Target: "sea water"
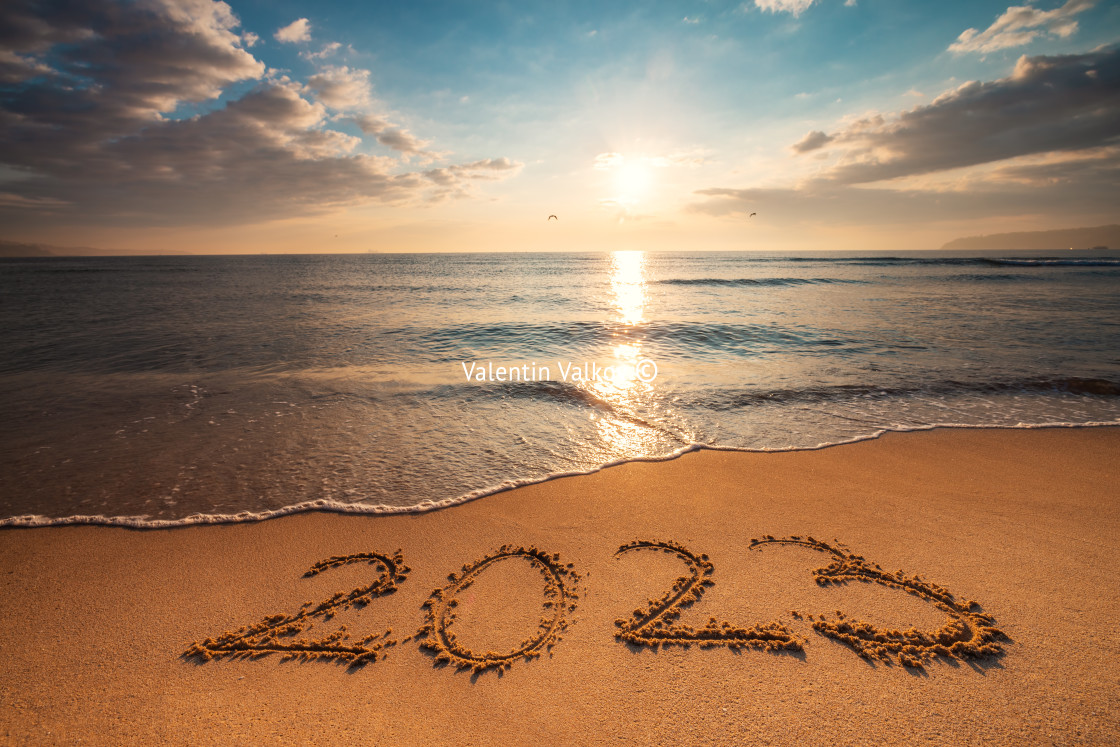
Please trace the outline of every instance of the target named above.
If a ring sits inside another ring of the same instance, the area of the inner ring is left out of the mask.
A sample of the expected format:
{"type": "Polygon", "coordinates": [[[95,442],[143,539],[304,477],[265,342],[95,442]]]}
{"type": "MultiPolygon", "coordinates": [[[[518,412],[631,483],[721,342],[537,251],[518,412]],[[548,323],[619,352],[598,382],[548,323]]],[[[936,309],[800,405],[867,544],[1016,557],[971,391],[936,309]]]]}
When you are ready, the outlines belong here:
{"type": "Polygon", "coordinates": [[[0,521],[11,524],[103,522],[143,525],[248,520],[313,508],[370,513],[421,510],[467,500],[510,486],[640,458],[667,458],[700,447],[764,450],[805,449],[942,425],[1020,427],[1120,424],[1120,254],[1107,252],[896,255],[620,252],[616,253],[408,254],[44,258],[0,260],[0,521]]]}

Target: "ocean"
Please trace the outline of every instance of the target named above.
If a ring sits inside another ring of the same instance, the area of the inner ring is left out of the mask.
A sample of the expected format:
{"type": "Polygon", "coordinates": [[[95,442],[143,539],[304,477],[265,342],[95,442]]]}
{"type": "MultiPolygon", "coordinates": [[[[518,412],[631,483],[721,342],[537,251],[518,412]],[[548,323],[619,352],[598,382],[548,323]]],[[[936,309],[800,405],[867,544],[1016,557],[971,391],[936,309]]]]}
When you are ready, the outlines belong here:
{"type": "Polygon", "coordinates": [[[0,259],[0,524],[107,523],[142,526],[254,520],[309,509],[377,513],[425,510],[483,496],[506,488],[631,460],[669,458],[697,448],[800,450],[938,426],[1031,427],[1120,424],[1120,253],[895,254],[610,253],[270,255],[0,259]]]}

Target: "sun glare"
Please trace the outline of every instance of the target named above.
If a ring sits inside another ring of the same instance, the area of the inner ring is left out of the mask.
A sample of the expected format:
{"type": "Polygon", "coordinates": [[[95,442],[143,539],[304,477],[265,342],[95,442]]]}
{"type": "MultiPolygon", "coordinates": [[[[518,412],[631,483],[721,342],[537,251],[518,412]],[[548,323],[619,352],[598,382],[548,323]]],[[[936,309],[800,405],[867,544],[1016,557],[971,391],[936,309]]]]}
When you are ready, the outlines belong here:
{"type": "Polygon", "coordinates": [[[648,196],[652,183],[652,170],[649,165],[641,161],[631,161],[618,168],[614,180],[614,187],[617,199],[622,202],[637,202],[648,196]]]}

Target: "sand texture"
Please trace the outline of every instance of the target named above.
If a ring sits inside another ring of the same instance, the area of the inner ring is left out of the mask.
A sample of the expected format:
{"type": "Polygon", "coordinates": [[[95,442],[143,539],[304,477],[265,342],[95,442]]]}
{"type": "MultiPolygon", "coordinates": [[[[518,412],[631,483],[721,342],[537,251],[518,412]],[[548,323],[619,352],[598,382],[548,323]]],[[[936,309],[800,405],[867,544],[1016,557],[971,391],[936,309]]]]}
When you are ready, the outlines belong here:
{"type": "Polygon", "coordinates": [[[166,743],[616,744],[1117,744],[1120,731],[1120,428],[946,431],[902,434],[816,451],[761,454],[703,451],[662,463],[636,463],[514,490],[429,514],[371,517],[310,513],[258,523],[146,531],[90,526],[0,530],[0,741],[14,743],[166,743]]]}

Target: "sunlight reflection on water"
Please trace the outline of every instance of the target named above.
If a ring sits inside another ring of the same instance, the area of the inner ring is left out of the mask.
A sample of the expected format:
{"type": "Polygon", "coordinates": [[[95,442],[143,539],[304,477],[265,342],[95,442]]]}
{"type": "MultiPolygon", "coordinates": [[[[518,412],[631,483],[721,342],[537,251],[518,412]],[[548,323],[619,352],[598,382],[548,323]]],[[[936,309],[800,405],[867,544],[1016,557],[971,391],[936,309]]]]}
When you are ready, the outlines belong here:
{"type": "MultiPolygon", "coordinates": [[[[657,431],[625,415],[635,412],[644,401],[649,401],[654,388],[654,382],[641,381],[637,375],[636,366],[642,356],[642,346],[639,341],[627,339],[612,347],[613,356],[609,363],[613,374],[610,378],[588,382],[589,391],[612,407],[612,415],[600,418],[596,424],[599,439],[609,452],[619,455],[633,455],[647,453],[658,437],[657,431]]],[[[641,251],[618,251],[611,255],[610,278],[614,314],[630,329],[642,323],[647,299],[645,271],[645,253],[641,251]]],[[[627,331],[615,333],[625,338],[627,331]]]]}
{"type": "Polygon", "coordinates": [[[644,273],[645,253],[641,251],[619,251],[612,254],[610,279],[616,310],[624,323],[631,325],[642,323],[646,300],[646,293],[644,273]]]}

